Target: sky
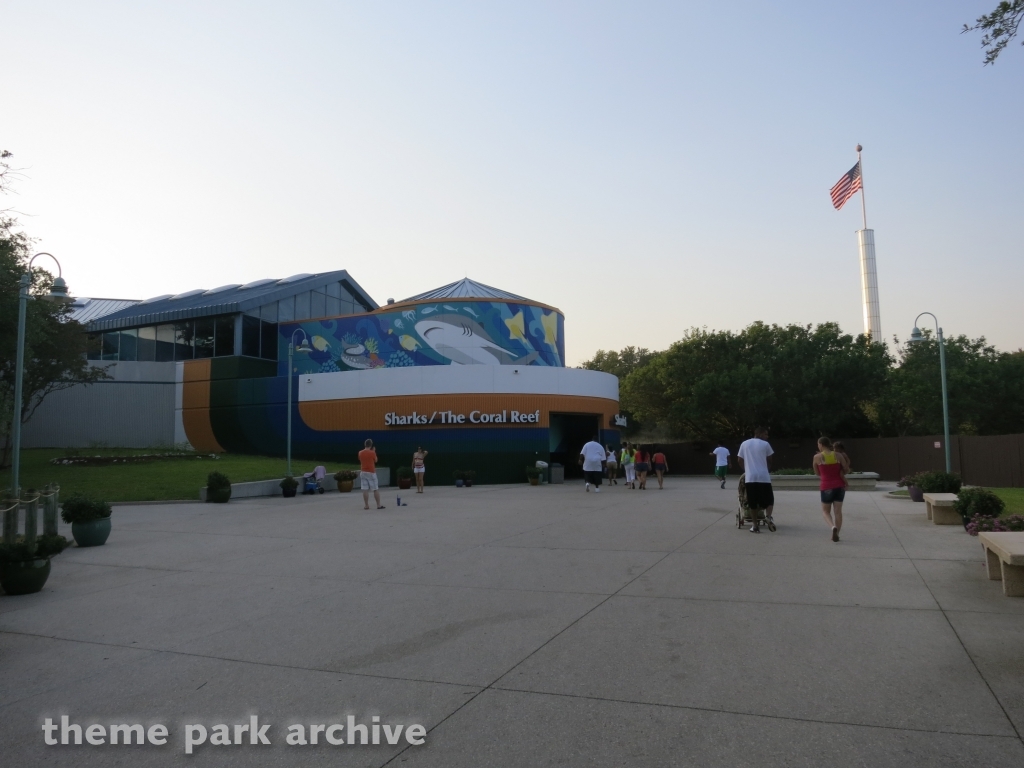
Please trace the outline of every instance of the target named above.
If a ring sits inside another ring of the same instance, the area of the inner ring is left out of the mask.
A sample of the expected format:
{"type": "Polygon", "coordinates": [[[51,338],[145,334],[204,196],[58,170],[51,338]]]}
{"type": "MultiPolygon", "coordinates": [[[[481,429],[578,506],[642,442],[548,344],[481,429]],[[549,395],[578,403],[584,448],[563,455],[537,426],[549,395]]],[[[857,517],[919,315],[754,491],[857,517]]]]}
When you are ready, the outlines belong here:
{"type": "Polygon", "coordinates": [[[1021,236],[1024,52],[1018,40],[986,68],[978,34],[959,34],[963,24],[994,8],[997,0],[874,2],[474,2],[57,2],[2,0],[0,142],[23,173],[0,208],[13,208],[39,248],[56,254],[74,296],[141,298],[263,278],[344,269],[380,304],[468,277],[560,308],[565,313],[567,362],[576,366],[600,349],[665,348],[693,327],[739,330],[754,321],[807,324],[834,321],[853,334],[863,330],[856,230],[862,226],[859,196],[835,212],[828,190],[856,161],[855,144],[862,143],[868,224],[875,232],[883,336],[907,338],[920,311],[937,314],[947,335],[983,336],[1002,350],[1024,347],[1019,290],[1024,282],[1021,236]]]}

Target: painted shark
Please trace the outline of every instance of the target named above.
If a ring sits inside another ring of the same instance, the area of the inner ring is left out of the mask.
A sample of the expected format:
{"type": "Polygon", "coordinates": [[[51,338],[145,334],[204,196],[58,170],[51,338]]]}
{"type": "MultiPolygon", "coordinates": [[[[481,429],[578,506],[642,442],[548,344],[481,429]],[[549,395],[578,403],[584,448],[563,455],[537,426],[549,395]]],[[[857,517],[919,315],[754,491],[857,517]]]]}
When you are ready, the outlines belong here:
{"type": "Polygon", "coordinates": [[[439,354],[451,360],[453,364],[470,365],[528,365],[536,360],[540,354],[536,352],[517,358],[495,343],[479,323],[464,316],[442,313],[428,319],[421,319],[415,325],[415,329],[420,337],[439,354]]]}

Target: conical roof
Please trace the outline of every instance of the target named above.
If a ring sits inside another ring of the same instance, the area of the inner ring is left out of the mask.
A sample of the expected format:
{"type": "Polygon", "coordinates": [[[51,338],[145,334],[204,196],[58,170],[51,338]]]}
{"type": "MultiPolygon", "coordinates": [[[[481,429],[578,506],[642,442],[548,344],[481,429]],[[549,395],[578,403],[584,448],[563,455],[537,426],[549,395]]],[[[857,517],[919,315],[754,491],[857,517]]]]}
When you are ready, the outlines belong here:
{"type": "Polygon", "coordinates": [[[453,299],[472,299],[505,300],[532,302],[524,297],[514,294],[466,278],[421,294],[404,299],[401,303],[453,299]]]}

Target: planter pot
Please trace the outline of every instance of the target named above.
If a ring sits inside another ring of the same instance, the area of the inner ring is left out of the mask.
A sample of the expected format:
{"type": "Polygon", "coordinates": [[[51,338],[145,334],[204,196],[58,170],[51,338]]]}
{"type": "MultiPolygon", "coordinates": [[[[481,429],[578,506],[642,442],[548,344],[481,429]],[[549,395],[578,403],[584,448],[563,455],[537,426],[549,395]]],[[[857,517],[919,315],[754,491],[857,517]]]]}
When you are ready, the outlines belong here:
{"type": "Polygon", "coordinates": [[[283,488],[282,493],[283,497],[288,498],[292,498],[296,497],[297,492],[297,488],[283,488]]]}
{"type": "Polygon", "coordinates": [[[472,487],[473,483],[473,480],[467,479],[464,482],[465,487],[472,487]]]}
{"type": "Polygon", "coordinates": [[[924,502],[923,491],[919,487],[915,486],[908,486],[908,490],[910,495],[911,500],[915,502],[924,502]]]}
{"type": "Polygon", "coordinates": [[[455,482],[456,488],[460,488],[464,486],[464,481],[461,479],[456,479],[455,482]]]}
{"type": "Polygon", "coordinates": [[[76,522],[72,524],[72,531],[74,539],[78,547],[89,547],[103,545],[109,536],[111,529],[111,519],[107,517],[87,522],[76,522]]]}
{"type": "Polygon", "coordinates": [[[534,486],[538,486],[540,483],[540,478],[538,477],[530,477],[529,479],[529,483],[534,486]]]}
{"type": "Polygon", "coordinates": [[[227,503],[231,496],[231,490],[229,486],[228,488],[222,488],[207,492],[207,501],[215,503],[227,503]]]}
{"type": "Polygon", "coordinates": [[[346,493],[351,492],[353,488],[353,480],[343,480],[338,482],[338,488],[339,492],[346,493]]]}
{"type": "Polygon", "coordinates": [[[0,585],[8,595],[22,595],[40,592],[49,577],[51,567],[49,558],[38,558],[30,561],[7,563],[0,563],[0,585]]]}
{"type": "Polygon", "coordinates": [[[398,478],[398,488],[402,490],[408,490],[411,488],[412,480],[411,478],[398,478]]]}

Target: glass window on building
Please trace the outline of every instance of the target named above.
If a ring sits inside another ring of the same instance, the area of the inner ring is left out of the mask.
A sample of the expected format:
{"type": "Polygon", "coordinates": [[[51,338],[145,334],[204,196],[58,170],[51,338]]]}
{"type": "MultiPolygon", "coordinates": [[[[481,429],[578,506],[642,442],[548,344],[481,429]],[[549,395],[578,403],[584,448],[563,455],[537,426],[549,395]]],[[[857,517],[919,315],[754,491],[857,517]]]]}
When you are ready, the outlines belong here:
{"type": "Polygon", "coordinates": [[[295,320],[295,315],[294,296],[279,300],[278,305],[278,323],[290,322],[295,320]]]}
{"type": "Polygon", "coordinates": [[[214,356],[214,340],[215,322],[213,318],[203,318],[195,320],[194,333],[194,357],[198,359],[201,358],[210,358],[214,356]]]}
{"type": "Polygon", "coordinates": [[[303,292],[295,295],[295,315],[294,320],[298,321],[305,320],[310,318],[310,295],[308,291],[303,292]]]}
{"type": "Polygon", "coordinates": [[[102,334],[98,333],[91,333],[87,335],[87,360],[100,360],[102,353],[102,334]]]}
{"type": "Polygon", "coordinates": [[[325,316],[326,312],[325,304],[327,295],[319,291],[310,291],[310,317],[315,318],[320,318],[325,316]]]}
{"type": "Polygon", "coordinates": [[[235,316],[216,317],[214,347],[214,356],[229,356],[234,354],[235,324],[235,316]]]}
{"type": "Polygon", "coordinates": [[[261,357],[270,360],[278,360],[278,324],[261,320],[261,357]]]}
{"type": "Polygon", "coordinates": [[[332,282],[325,287],[325,291],[327,296],[333,298],[340,298],[342,294],[341,293],[342,288],[340,282],[332,282]]]}
{"type": "Polygon", "coordinates": [[[120,338],[119,361],[136,361],[138,352],[137,348],[138,344],[138,329],[128,329],[120,331],[120,338]]]}
{"type": "Polygon", "coordinates": [[[341,303],[340,298],[327,295],[326,300],[325,316],[330,317],[341,315],[341,303]]]}
{"type": "Polygon", "coordinates": [[[119,348],[119,332],[114,332],[103,333],[101,359],[107,361],[107,360],[114,361],[118,360],[119,348]]]}
{"type": "Polygon", "coordinates": [[[165,324],[156,327],[156,353],[155,358],[157,362],[168,362],[174,360],[174,326],[171,324],[165,324]]]}
{"type": "Polygon", "coordinates": [[[260,309],[260,316],[262,320],[273,323],[278,323],[278,306],[277,301],[269,304],[263,305],[260,309]]]}
{"type": "Polygon", "coordinates": [[[242,343],[241,354],[247,356],[256,357],[260,357],[261,325],[261,320],[257,317],[253,317],[246,313],[242,318],[242,343]]]}
{"type": "Polygon", "coordinates": [[[156,357],[156,326],[149,326],[138,328],[138,352],[137,359],[140,361],[155,361],[156,357]]]}
{"type": "Polygon", "coordinates": [[[189,360],[193,359],[194,353],[193,349],[194,331],[194,325],[193,321],[174,323],[174,360],[189,360]]]}

